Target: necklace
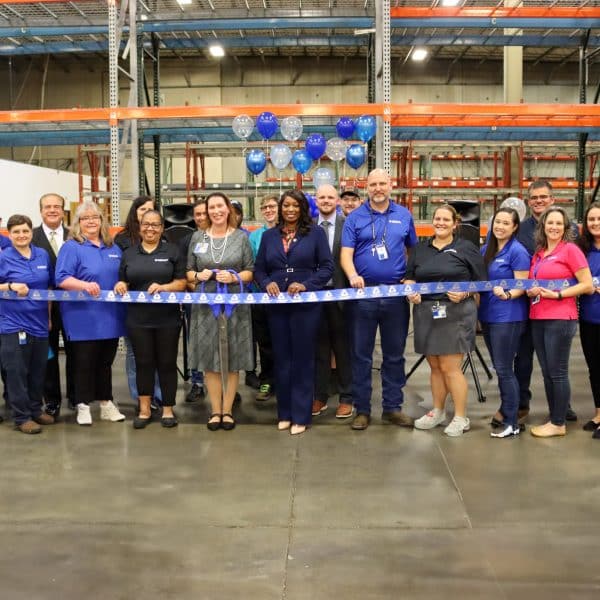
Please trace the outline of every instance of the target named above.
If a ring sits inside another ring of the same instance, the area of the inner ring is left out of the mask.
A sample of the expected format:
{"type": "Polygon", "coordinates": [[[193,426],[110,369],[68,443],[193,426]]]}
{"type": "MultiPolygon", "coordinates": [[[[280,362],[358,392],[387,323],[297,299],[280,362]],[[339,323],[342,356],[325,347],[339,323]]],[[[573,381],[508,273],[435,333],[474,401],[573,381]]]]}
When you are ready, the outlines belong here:
{"type": "Polygon", "coordinates": [[[214,264],[219,264],[222,262],[227,244],[229,233],[228,229],[221,244],[219,245],[215,243],[215,239],[209,234],[211,255],[214,264]],[[220,257],[217,258],[218,252],[221,252],[220,257]]]}

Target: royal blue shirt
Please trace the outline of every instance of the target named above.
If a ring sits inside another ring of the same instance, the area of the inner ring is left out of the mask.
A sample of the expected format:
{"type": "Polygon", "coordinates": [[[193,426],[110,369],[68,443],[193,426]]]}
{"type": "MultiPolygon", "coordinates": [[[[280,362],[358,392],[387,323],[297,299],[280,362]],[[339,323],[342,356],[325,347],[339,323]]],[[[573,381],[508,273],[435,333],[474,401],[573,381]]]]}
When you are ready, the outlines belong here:
{"type": "Polygon", "coordinates": [[[405,208],[390,201],[389,208],[385,212],[380,213],[371,209],[368,201],[350,213],[346,219],[342,233],[342,247],[354,249],[353,260],[357,274],[364,278],[366,285],[387,284],[397,283],[404,278],[406,270],[406,249],[414,246],[418,242],[413,219],[411,213],[405,208]],[[377,249],[383,242],[387,252],[388,258],[384,260],[379,259],[377,249]]]}
{"type": "Polygon", "coordinates": [[[4,249],[12,246],[10,239],[6,236],[0,234],[0,250],[4,250],[4,249]]]}
{"type": "MultiPolygon", "coordinates": [[[[30,258],[26,258],[12,246],[0,252],[0,283],[25,283],[30,288],[30,292],[37,289],[46,290],[53,286],[53,276],[51,262],[48,253],[42,249],[32,245],[30,258]]],[[[1,308],[0,333],[5,334],[17,333],[23,331],[35,337],[48,337],[49,321],[48,301],[22,300],[0,300],[1,308]]]]}
{"type": "MultiPolygon", "coordinates": [[[[592,323],[600,324],[600,294],[595,292],[591,295],[580,295],[579,300],[580,320],[592,323]]],[[[592,277],[600,277],[600,250],[592,246],[586,257],[591,271],[592,277]]]]}
{"type": "MultiPolygon", "coordinates": [[[[509,300],[501,300],[491,292],[483,292],[480,297],[480,303],[478,316],[480,321],[490,323],[525,321],[528,319],[529,302],[525,295],[509,300]]],[[[490,263],[487,268],[489,280],[514,279],[514,271],[529,271],[531,260],[527,249],[517,240],[513,239],[506,244],[490,263]]],[[[487,244],[481,248],[481,255],[485,254],[487,244]]]]}
{"type": "MultiPolygon", "coordinates": [[[[69,239],[60,249],[57,259],[55,279],[57,287],[70,276],[88,282],[96,282],[102,290],[112,290],[117,281],[122,253],[121,249],[116,245],[108,247],[101,242],[99,247],[86,240],[81,243],[69,239]]],[[[125,335],[125,305],[118,303],[95,301],[91,296],[89,301],[65,301],[60,303],[61,312],[68,339],[74,341],[118,338],[125,335]]]]}

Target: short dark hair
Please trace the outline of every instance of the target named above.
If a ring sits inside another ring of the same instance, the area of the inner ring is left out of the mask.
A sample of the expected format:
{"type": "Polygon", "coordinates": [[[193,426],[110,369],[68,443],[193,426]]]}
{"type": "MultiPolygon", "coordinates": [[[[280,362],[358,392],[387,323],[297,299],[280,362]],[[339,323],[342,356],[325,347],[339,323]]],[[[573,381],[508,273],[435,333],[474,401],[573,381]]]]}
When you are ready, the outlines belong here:
{"type": "Polygon", "coordinates": [[[551,183],[546,179],[539,179],[535,181],[534,181],[529,185],[528,190],[528,194],[532,194],[530,193],[536,189],[547,188],[551,193],[553,189],[551,183]]]}
{"type": "Polygon", "coordinates": [[[313,223],[310,214],[310,210],[308,201],[305,195],[301,190],[294,189],[282,192],[278,205],[278,224],[281,230],[284,225],[284,220],[282,214],[282,206],[285,199],[289,197],[293,199],[298,203],[300,210],[300,214],[298,222],[298,232],[302,235],[306,235],[312,227],[313,223]]]}
{"type": "Polygon", "coordinates": [[[51,197],[55,197],[59,199],[61,201],[63,210],[64,210],[65,206],[65,198],[59,194],[51,192],[52,193],[47,193],[41,196],[39,202],[39,207],[41,212],[42,206],[42,202],[47,198],[51,197]]]}
{"type": "Polygon", "coordinates": [[[14,227],[21,225],[27,225],[32,230],[32,221],[28,216],[20,214],[15,214],[10,216],[7,223],[7,230],[10,231],[14,227]]]}

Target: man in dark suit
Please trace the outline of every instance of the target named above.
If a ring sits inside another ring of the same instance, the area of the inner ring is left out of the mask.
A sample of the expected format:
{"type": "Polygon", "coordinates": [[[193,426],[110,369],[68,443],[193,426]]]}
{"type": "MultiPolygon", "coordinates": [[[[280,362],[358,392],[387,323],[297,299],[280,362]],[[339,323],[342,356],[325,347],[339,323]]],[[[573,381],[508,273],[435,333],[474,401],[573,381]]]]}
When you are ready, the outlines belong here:
{"type": "MultiPolygon", "coordinates": [[[[73,389],[73,362],[71,358],[71,348],[63,328],[59,304],[54,302],[51,309],[51,328],[49,332],[49,357],[47,365],[44,391],[45,411],[56,418],[59,416],[61,403],[61,391],[59,361],[59,334],[62,330],[66,361],[67,396],[71,407],[76,405],[73,389]]],[[[53,266],[55,268],[58,252],[67,238],[68,230],[63,224],[65,200],[62,196],[56,193],[43,194],[39,202],[42,225],[33,229],[32,243],[48,252],[53,266]]]]}
{"type": "MultiPolygon", "coordinates": [[[[335,359],[339,397],[339,404],[336,411],[336,418],[350,418],[353,413],[351,390],[352,378],[349,334],[345,314],[344,302],[326,302],[323,306],[323,315],[319,331],[317,346],[315,392],[311,415],[316,416],[327,410],[327,403],[332,375],[331,362],[332,352],[335,359]]],[[[319,214],[315,222],[325,230],[334,261],[333,276],[325,288],[336,289],[348,287],[348,282],[340,263],[341,236],[345,218],[342,214],[337,212],[339,198],[337,190],[332,185],[320,185],[316,192],[316,202],[319,214]]]]}

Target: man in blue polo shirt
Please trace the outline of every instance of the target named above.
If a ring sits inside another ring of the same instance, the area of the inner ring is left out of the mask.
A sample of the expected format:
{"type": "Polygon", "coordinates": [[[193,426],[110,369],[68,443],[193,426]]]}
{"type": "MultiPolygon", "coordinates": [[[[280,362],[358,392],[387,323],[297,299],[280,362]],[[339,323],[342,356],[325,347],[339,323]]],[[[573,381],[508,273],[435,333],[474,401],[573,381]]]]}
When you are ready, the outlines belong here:
{"type": "MultiPolygon", "coordinates": [[[[408,210],[390,201],[391,183],[389,175],[383,169],[375,169],[368,174],[367,185],[368,201],[348,215],[345,223],[342,236],[341,265],[352,287],[361,288],[383,284],[398,284],[405,276],[407,249],[416,244],[417,238],[412,216],[408,210]]],[[[365,430],[370,422],[372,385],[372,358],[377,330],[379,326],[383,360],[381,368],[383,419],[400,426],[413,427],[413,419],[402,412],[403,390],[406,381],[404,353],[409,321],[409,308],[405,297],[358,300],[351,303],[351,328],[353,352],[352,395],[357,414],[352,423],[352,429],[365,430]]]]}

